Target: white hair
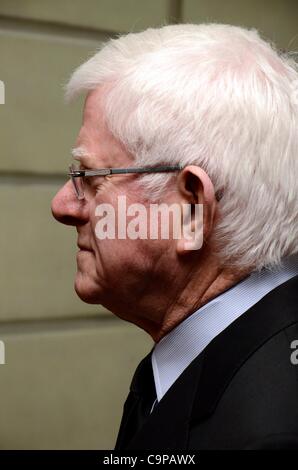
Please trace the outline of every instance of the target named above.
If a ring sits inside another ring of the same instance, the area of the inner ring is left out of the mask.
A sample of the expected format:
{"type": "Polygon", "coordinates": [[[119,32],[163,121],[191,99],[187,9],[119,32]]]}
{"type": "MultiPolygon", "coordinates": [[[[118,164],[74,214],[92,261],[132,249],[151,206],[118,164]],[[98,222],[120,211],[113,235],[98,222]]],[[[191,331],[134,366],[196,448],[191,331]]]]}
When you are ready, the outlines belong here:
{"type": "MultiPolygon", "coordinates": [[[[67,86],[66,96],[69,100],[80,92],[94,89],[101,85],[108,84],[105,102],[105,112],[109,129],[134,156],[137,165],[176,164],[195,164],[203,168],[211,178],[216,191],[224,189],[223,196],[219,204],[220,217],[212,236],[223,265],[242,268],[253,267],[258,270],[266,266],[273,269],[281,264],[282,258],[298,253],[298,183],[298,73],[297,65],[289,55],[277,51],[274,46],[263,40],[256,31],[228,25],[213,24],[166,26],[109,40],[101,50],[74,72],[67,86]]],[[[142,182],[151,194],[156,196],[175,177],[174,175],[144,175],[142,182]]]]}

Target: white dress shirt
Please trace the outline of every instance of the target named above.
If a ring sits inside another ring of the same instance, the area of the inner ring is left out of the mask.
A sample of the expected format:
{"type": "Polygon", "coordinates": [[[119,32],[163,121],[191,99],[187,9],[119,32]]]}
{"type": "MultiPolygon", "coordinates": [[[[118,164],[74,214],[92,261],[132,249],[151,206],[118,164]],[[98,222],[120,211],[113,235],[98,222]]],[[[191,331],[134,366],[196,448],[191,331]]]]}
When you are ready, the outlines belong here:
{"type": "Polygon", "coordinates": [[[282,268],[273,270],[265,269],[259,272],[253,272],[247,277],[200,308],[171,331],[155,345],[152,355],[152,364],[157,397],[157,402],[161,399],[172,385],[189,365],[204,349],[214,338],[273,289],[298,274],[298,256],[284,259],[282,268]]]}

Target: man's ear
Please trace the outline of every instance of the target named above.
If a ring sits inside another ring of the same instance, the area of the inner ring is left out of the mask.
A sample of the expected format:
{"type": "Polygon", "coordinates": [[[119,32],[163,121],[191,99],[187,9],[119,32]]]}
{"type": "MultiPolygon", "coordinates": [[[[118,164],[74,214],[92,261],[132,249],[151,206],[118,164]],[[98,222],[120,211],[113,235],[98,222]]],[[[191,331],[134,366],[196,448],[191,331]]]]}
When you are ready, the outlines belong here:
{"type": "Polygon", "coordinates": [[[201,248],[213,229],[216,206],[216,200],[214,187],[209,177],[205,171],[198,166],[193,165],[189,165],[180,172],[177,179],[178,191],[181,197],[182,211],[183,216],[181,222],[181,238],[177,240],[177,253],[182,254],[186,253],[190,250],[197,250],[201,248]]]}

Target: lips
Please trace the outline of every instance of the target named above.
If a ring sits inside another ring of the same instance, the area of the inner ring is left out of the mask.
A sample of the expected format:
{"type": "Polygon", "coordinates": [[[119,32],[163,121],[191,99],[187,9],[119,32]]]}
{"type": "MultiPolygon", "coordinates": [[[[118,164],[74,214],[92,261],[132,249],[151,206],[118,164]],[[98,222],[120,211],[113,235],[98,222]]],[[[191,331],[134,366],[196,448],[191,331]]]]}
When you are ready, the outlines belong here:
{"type": "Polygon", "coordinates": [[[82,251],[92,251],[91,249],[83,245],[79,244],[77,244],[78,248],[82,251]]]}

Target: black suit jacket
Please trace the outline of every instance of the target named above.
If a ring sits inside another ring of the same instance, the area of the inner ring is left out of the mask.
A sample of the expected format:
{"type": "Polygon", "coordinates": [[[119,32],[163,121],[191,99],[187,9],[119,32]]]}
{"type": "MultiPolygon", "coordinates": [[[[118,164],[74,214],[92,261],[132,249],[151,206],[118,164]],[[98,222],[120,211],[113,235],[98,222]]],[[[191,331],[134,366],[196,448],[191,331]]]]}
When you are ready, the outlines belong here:
{"type": "MultiPolygon", "coordinates": [[[[298,275],[273,290],[219,334],[189,366],[166,393],[142,427],[124,449],[131,450],[181,450],[226,449],[298,449],[298,365],[291,363],[291,343],[298,338],[298,275]]],[[[127,407],[123,407],[122,430],[127,418],[127,407]]],[[[124,450],[119,434],[115,450],[124,450]]]]}

